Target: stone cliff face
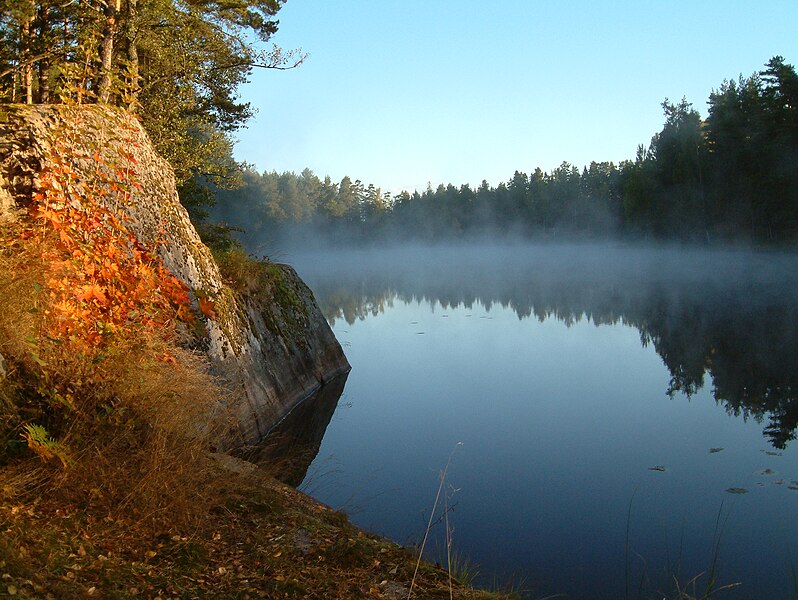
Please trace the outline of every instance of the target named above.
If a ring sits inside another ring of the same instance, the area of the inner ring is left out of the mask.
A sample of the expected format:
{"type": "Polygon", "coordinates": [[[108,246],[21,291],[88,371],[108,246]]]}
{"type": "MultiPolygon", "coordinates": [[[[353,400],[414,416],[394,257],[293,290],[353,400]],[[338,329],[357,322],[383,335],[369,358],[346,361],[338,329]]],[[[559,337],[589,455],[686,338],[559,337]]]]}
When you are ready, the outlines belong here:
{"type": "Polygon", "coordinates": [[[39,174],[50,166],[48,157],[66,154],[81,179],[120,177],[122,192],[104,203],[129,219],[129,226],[143,244],[156,249],[165,266],[193,291],[215,299],[216,318],[208,321],[207,352],[217,372],[229,382],[231,391],[228,407],[238,423],[238,429],[219,442],[223,448],[255,443],[298,403],[336,375],[348,371],[349,364],[309,290],[292,268],[284,265],[271,265],[268,278],[255,289],[237,293],[225,284],[209,250],[201,242],[177,196],[172,168],[156,153],[137,120],[119,111],[95,105],[83,107],[0,105],[0,219],[13,218],[30,203],[39,174]]]}

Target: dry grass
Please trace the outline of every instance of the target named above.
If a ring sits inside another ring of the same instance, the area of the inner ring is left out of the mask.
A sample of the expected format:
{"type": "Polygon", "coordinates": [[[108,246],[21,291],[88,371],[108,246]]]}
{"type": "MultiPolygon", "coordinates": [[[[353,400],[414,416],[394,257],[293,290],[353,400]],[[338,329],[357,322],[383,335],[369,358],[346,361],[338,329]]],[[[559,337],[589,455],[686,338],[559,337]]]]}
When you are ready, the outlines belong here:
{"type": "Polygon", "coordinates": [[[0,488],[4,501],[29,496],[45,486],[48,494],[67,505],[76,504],[114,517],[124,514],[152,527],[159,521],[191,521],[207,500],[201,463],[211,441],[226,424],[220,401],[221,391],[201,357],[181,348],[157,331],[134,329],[116,334],[100,357],[61,351],[58,339],[33,345],[45,335],[40,324],[49,300],[39,284],[46,275],[47,265],[37,262],[37,253],[9,243],[18,232],[13,224],[4,224],[0,230],[4,251],[0,252],[0,351],[8,365],[8,375],[0,384],[0,488]],[[39,458],[30,455],[21,436],[25,424],[42,424],[67,454],[65,465],[54,461],[39,465],[39,458]],[[61,406],[53,398],[63,398],[68,392],[71,406],[61,406]],[[154,359],[165,354],[176,357],[176,363],[154,359]],[[69,390],[56,396],[52,390],[69,390]]]}
{"type": "Polygon", "coordinates": [[[214,251],[214,257],[226,282],[234,289],[241,292],[253,292],[259,288],[263,280],[269,274],[270,263],[264,259],[257,259],[249,255],[242,249],[237,246],[219,251],[214,251]]]}
{"type": "MultiPolygon", "coordinates": [[[[331,600],[407,598],[416,560],[407,550],[383,539],[360,531],[348,523],[346,517],[255,470],[240,474],[210,464],[206,465],[207,486],[214,490],[215,501],[203,510],[204,518],[192,527],[142,528],[124,515],[112,517],[71,505],[58,507],[48,500],[23,505],[0,502],[0,526],[5,533],[0,540],[0,572],[9,576],[0,581],[0,597],[13,585],[19,597],[54,598],[100,597],[111,598],[302,598],[331,600]]],[[[413,598],[450,598],[448,574],[439,568],[423,563],[416,576],[413,598]]],[[[455,584],[451,590],[451,598],[482,600],[509,598],[455,584]]]]}
{"type": "MultiPolygon", "coordinates": [[[[0,382],[0,594],[25,598],[195,598],[296,598],[341,599],[406,597],[413,581],[415,598],[493,599],[499,597],[452,582],[444,571],[426,564],[416,565],[414,557],[403,548],[352,527],[346,517],[281,484],[250,463],[208,453],[221,428],[230,427],[220,401],[226,393],[208,373],[203,359],[155,332],[131,329],[114,336],[100,358],[60,351],[57,339],[41,345],[41,317],[48,304],[39,284],[48,266],[36,262],[37,253],[7,244],[17,232],[8,224],[0,226],[0,348],[9,373],[0,382]],[[23,441],[24,425],[44,425],[66,458],[43,461],[23,441]],[[57,403],[53,389],[70,395],[70,407],[57,403]],[[174,362],[154,358],[166,355],[176,358],[174,362]]],[[[234,254],[226,272],[245,286],[261,278],[265,265],[234,254]]]]}

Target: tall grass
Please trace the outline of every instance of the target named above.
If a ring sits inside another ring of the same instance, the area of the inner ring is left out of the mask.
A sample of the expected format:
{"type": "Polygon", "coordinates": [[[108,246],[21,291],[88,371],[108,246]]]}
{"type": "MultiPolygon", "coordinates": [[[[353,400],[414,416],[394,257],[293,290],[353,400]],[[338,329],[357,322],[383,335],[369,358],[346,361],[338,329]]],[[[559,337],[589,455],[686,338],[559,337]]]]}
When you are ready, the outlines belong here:
{"type": "MultiPolygon", "coordinates": [[[[681,564],[681,554],[683,543],[684,531],[681,531],[679,555],[677,561],[676,573],[670,575],[671,588],[667,591],[657,593],[657,597],[667,600],[709,600],[721,592],[730,590],[739,586],[739,582],[718,586],[717,571],[724,529],[731,512],[723,513],[724,503],[720,503],[712,539],[708,570],[700,573],[683,583],[680,576],[681,564]]],[[[630,500],[627,512],[626,534],[624,556],[625,598],[629,600],[630,596],[630,579],[631,567],[630,563],[631,545],[631,524],[633,501],[637,490],[635,489],[630,500]]],[[[648,578],[647,570],[644,557],[635,553],[643,563],[643,567],[636,595],[637,600],[642,599],[648,578]]]]}
{"type": "MultiPolygon", "coordinates": [[[[458,448],[462,446],[463,442],[458,442],[451,452],[444,468],[439,474],[439,484],[419,551],[407,599],[409,600],[412,596],[419,568],[422,560],[423,554],[433,523],[436,513],[446,481],[447,474],[454,455],[458,448]]],[[[448,506],[445,512],[447,522],[447,553],[449,566],[450,582],[450,597],[452,593],[451,578],[451,546],[449,538],[450,531],[448,524],[448,506]]]]}
{"type": "Polygon", "coordinates": [[[223,391],[202,357],[178,346],[178,341],[155,330],[120,329],[109,335],[107,347],[98,355],[62,351],[59,339],[49,339],[47,344],[31,344],[46,335],[41,325],[50,300],[40,283],[50,276],[39,252],[8,243],[18,235],[17,224],[0,224],[0,353],[6,359],[8,374],[0,383],[0,501],[44,493],[49,502],[96,508],[113,518],[124,518],[148,527],[170,526],[195,519],[210,500],[206,491],[206,451],[222,429],[230,426],[222,403],[223,391]],[[45,461],[32,454],[22,435],[36,423],[68,454],[69,461],[45,461]],[[53,389],[69,392],[65,403],[58,402],[65,394],[53,395],[53,389]],[[164,355],[174,358],[169,362],[157,359],[164,355]]]}

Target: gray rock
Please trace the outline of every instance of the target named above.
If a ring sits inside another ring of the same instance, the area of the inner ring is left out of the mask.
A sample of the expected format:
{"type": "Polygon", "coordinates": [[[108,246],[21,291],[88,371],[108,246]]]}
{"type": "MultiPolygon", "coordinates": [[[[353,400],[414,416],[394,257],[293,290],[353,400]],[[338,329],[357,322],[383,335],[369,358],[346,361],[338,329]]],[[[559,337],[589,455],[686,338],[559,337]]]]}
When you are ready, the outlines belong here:
{"type": "Polygon", "coordinates": [[[135,185],[123,181],[127,194],[106,199],[106,205],[129,220],[129,227],[146,247],[155,248],[166,267],[192,290],[213,296],[218,317],[207,322],[209,338],[207,351],[216,371],[230,383],[228,407],[239,425],[218,442],[221,449],[257,442],[283,416],[326,381],[350,368],[345,356],[309,290],[290,266],[276,265],[271,271],[270,281],[255,290],[237,294],[224,283],[208,248],[204,246],[178,199],[174,174],[169,164],[158,155],[137,120],[122,111],[98,105],[71,107],[59,105],[12,105],[0,107],[0,205],[7,206],[11,197],[14,207],[21,210],[30,203],[38,174],[46,167],[58,138],[67,140],[72,163],[81,180],[92,181],[99,164],[132,168],[135,185]]]}

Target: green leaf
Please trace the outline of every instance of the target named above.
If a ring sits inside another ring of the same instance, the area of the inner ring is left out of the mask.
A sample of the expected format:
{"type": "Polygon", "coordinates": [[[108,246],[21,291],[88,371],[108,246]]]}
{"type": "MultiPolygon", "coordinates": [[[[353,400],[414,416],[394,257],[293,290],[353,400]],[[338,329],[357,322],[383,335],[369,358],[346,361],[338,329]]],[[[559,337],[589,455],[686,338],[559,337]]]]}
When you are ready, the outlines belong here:
{"type": "Polygon", "coordinates": [[[38,365],[42,367],[46,367],[47,363],[39,357],[37,353],[36,352],[30,351],[29,353],[31,357],[38,365]]]}

